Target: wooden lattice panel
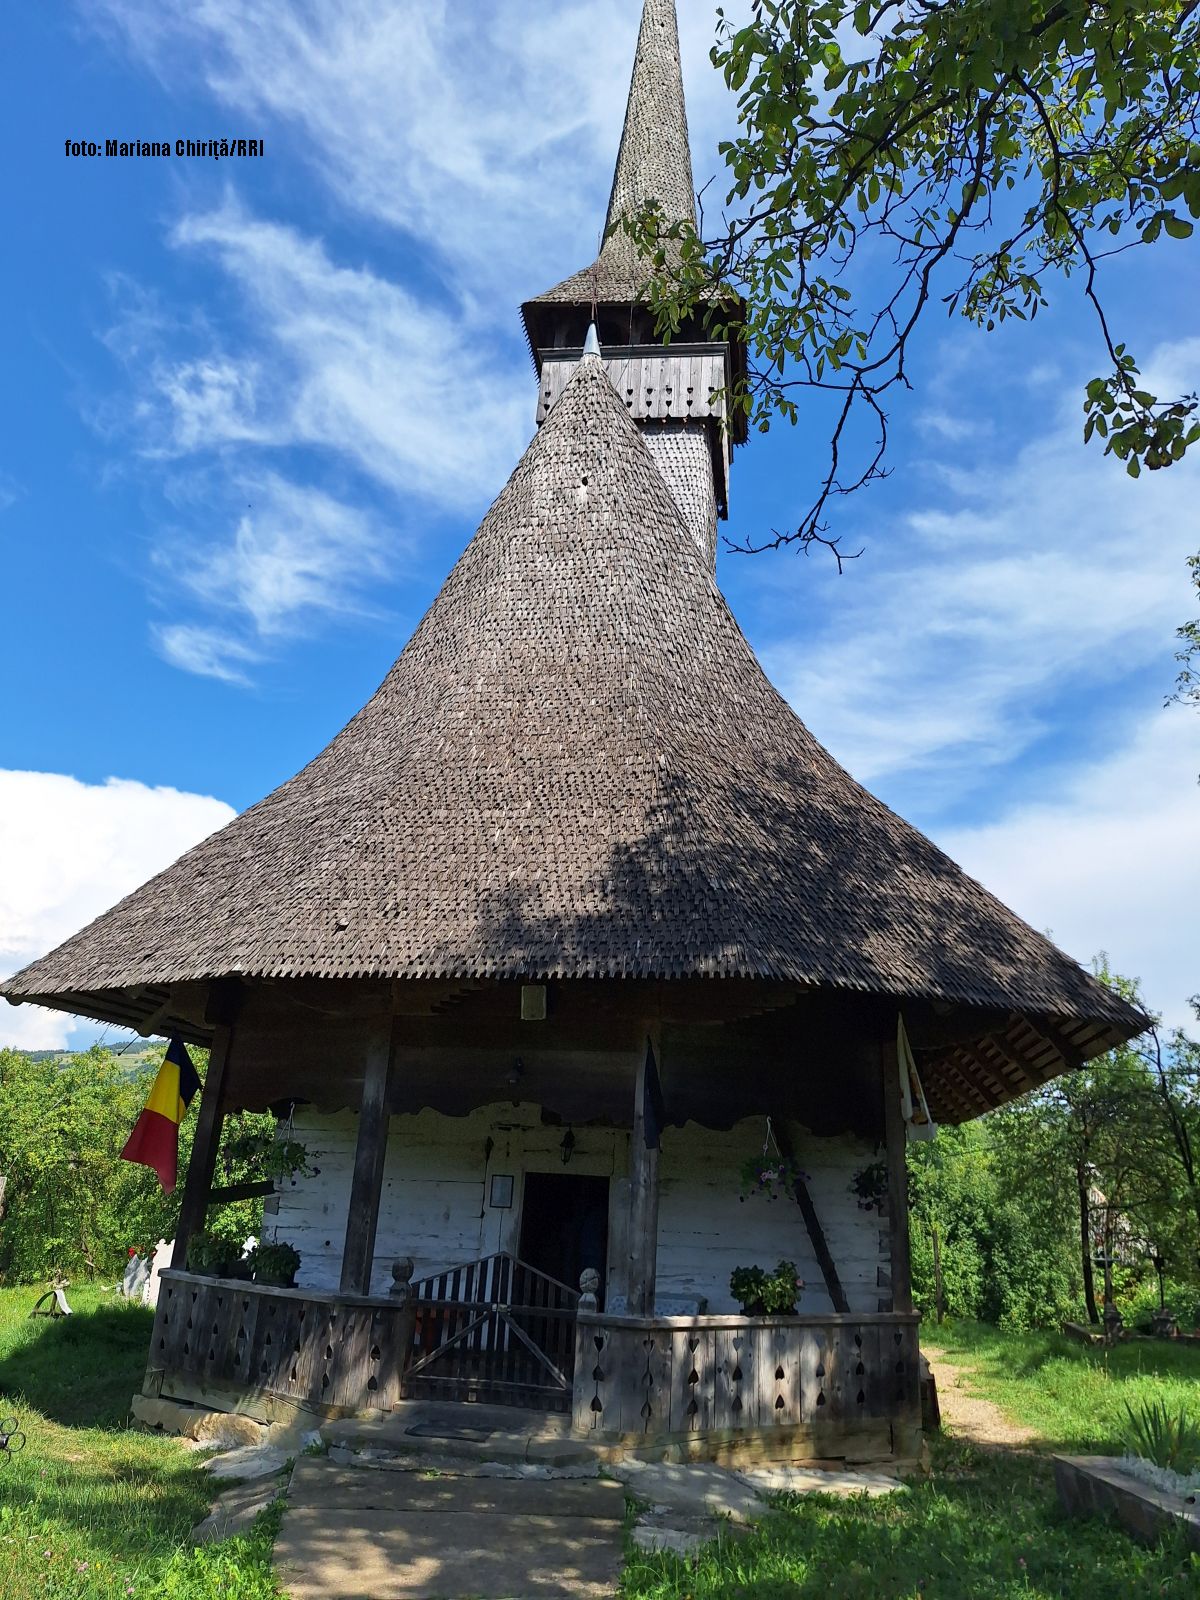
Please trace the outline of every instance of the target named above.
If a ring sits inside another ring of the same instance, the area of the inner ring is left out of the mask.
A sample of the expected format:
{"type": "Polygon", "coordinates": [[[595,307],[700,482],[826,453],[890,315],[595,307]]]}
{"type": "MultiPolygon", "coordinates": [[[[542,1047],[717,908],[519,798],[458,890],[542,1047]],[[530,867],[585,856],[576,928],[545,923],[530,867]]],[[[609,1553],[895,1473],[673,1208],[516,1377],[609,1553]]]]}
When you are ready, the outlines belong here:
{"type": "Polygon", "coordinates": [[[612,1436],[671,1437],[806,1427],[826,1433],[850,1432],[860,1425],[919,1419],[916,1318],[909,1316],[832,1317],[828,1319],[666,1318],[651,1321],[584,1315],[579,1316],[574,1415],[576,1429],[612,1436]]]}
{"type": "Polygon", "coordinates": [[[337,1300],[333,1297],[172,1272],[163,1274],[151,1345],[149,1368],[163,1394],[187,1398],[217,1390],[265,1394],[338,1410],[391,1406],[400,1396],[400,1379],[412,1345],[412,1312],[401,1305],[337,1300]]]}

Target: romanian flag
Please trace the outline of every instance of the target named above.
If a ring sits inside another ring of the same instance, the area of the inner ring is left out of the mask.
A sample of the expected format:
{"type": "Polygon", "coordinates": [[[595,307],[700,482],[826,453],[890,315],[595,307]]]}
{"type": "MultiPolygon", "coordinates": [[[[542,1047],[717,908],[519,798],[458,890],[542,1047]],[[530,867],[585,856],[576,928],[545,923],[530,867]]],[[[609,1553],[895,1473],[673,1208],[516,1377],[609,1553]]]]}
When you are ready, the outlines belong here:
{"type": "Polygon", "coordinates": [[[178,1160],[178,1129],[189,1104],[201,1087],[197,1073],[184,1044],[177,1038],[172,1038],[146,1104],[121,1154],[123,1159],[145,1165],[155,1170],[165,1193],[170,1194],[176,1188],[178,1160]]]}

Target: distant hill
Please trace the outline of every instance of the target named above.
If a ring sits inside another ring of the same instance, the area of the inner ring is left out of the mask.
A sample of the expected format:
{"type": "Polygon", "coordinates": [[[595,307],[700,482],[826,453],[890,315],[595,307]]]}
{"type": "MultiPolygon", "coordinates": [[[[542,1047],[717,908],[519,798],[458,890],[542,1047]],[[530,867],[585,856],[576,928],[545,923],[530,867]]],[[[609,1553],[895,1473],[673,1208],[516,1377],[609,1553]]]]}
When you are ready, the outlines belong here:
{"type": "MultiPolygon", "coordinates": [[[[122,1067],[132,1076],[157,1060],[160,1046],[152,1042],[139,1043],[135,1046],[130,1046],[113,1052],[119,1054],[122,1067]]],[[[36,1061],[56,1060],[66,1065],[88,1052],[57,1049],[27,1050],[19,1052],[36,1061]]]]}

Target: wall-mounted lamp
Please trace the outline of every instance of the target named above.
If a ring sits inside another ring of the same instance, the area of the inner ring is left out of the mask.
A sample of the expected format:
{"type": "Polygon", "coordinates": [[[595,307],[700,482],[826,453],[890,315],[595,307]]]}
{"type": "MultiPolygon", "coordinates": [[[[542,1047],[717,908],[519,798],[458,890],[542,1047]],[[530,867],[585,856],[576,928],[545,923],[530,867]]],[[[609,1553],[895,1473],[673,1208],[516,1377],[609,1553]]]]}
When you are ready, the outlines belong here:
{"type": "Polygon", "coordinates": [[[574,1152],[576,1141],[572,1130],[569,1126],[560,1144],[560,1158],[564,1166],[569,1163],[574,1152]]]}

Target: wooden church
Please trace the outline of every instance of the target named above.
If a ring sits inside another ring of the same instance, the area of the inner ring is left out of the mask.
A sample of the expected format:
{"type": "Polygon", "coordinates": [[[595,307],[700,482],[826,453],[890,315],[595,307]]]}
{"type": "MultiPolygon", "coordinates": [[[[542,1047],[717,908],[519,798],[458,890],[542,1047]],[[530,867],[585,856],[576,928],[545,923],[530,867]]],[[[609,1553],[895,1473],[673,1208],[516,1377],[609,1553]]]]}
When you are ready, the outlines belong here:
{"type": "MultiPolygon", "coordinates": [[[[715,583],[715,552],[739,430],[722,415],[722,393],[745,355],[692,326],[666,348],[655,341],[638,259],[617,231],[592,265],[522,307],[539,380],[536,435],[399,658],[361,712],[301,772],[3,988],[5,994],[210,1048],[173,1269],[162,1279],[146,1391],[235,1408],[265,1396],[339,1413],[401,1406],[422,1396],[537,1406],[571,1414],[573,1429],[601,1439],[711,1453],[742,1441],[783,1453],[913,1456],[919,1427],[917,1322],[910,1290],[904,1144],[914,1133],[976,1116],[1130,1037],[1144,1021],[863,788],[820,746],[766,678],[715,583]],[[266,1233],[301,1252],[296,1288],[228,1282],[184,1270],[188,1235],[204,1224],[223,1118],[235,1108],[287,1108],[318,1172],[267,1201],[266,1233]],[[779,1315],[744,1313],[730,1289],[734,1269],[794,1262],[803,1286],[779,1315]]],[[[645,0],[607,225],[654,198],[668,220],[695,216],[674,0],[645,0]]]]}

